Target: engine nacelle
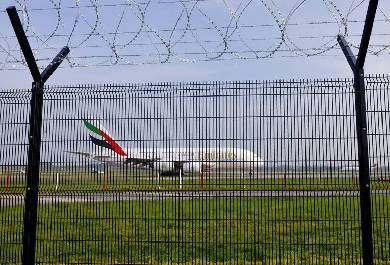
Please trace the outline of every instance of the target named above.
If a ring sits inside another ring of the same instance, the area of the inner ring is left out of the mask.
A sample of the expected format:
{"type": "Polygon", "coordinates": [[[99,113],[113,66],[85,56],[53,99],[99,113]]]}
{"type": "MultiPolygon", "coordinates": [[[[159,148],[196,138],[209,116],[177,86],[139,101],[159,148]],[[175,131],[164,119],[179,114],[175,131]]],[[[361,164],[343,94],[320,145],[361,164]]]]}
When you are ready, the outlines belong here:
{"type": "Polygon", "coordinates": [[[201,172],[202,165],[200,164],[202,163],[196,162],[191,162],[187,163],[184,163],[183,166],[183,171],[186,172],[190,172],[197,173],[201,172]]]}

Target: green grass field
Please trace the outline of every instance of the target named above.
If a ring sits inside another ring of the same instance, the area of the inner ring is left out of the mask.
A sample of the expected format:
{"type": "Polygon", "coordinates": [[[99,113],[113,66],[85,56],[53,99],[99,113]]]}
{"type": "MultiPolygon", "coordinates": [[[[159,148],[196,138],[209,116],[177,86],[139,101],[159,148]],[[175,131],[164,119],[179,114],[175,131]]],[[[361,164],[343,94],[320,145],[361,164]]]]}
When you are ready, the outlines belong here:
{"type": "MultiPolygon", "coordinates": [[[[62,203],[42,204],[39,208],[37,259],[41,264],[50,263],[62,264],[69,263],[118,264],[186,264],[354,264],[361,264],[359,210],[359,199],[354,197],[324,197],[318,198],[287,197],[283,198],[229,198],[173,200],[169,199],[100,202],[62,203]]],[[[2,207],[0,214],[0,264],[17,263],[20,256],[23,212],[22,206],[2,207]]],[[[373,229],[375,245],[375,264],[390,264],[390,197],[375,195],[373,199],[373,229]]]]}
{"type": "MultiPolygon", "coordinates": [[[[319,197],[241,198],[165,199],[122,201],[118,192],[117,200],[108,202],[95,201],[71,203],[58,202],[42,204],[39,209],[37,260],[43,264],[48,263],[64,264],[75,263],[118,264],[264,264],[361,264],[359,208],[359,197],[319,197]]],[[[213,173],[204,174],[203,186],[198,175],[185,176],[181,188],[177,177],[162,177],[158,180],[156,176],[149,173],[112,171],[107,174],[94,174],[82,170],[59,173],[57,183],[57,172],[42,172],[40,179],[40,194],[63,195],[128,191],[149,192],[185,190],[189,191],[244,190],[288,190],[294,191],[311,190],[358,190],[358,181],[354,174],[341,175],[327,174],[322,177],[314,177],[316,173],[283,174],[278,172],[243,178],[236,174],[221,175],[213,173]]],[[[4,206],[0,206],[0,265],[20,263],[23,211],[23,206],[4,206]]],[[[390,198],[376,194],[373,198],[375,253],[376,264],[390,264],[390,198]]],[[[8,173],[0,174],[0,203],[3,196],[22,196],[25,191],[25,175],[13,174],[9,180],[8,173]]],[[[389,190],[390,183],[375,177],[371,184],[371,190],[389,190]]]]}

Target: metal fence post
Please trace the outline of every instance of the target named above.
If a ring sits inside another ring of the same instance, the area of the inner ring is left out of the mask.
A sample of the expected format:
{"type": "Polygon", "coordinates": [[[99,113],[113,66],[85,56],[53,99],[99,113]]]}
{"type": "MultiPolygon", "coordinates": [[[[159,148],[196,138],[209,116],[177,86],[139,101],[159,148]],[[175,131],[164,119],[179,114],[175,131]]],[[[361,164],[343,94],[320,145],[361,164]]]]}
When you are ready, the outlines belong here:
{"type": "Polygon", "coordinates": [[[22,265],[31,265],[35,264],[36,237],[37,223],[38,196],[39,188],[40,160],[41,135],[44,85],[44,84],[55,71],[66,57],[70,51],[68,47],[64,47],[42,73],[40,73],[35,59],[21,22],[15,7],[11,6],[6,9],[20,46],[34,81],[32,84],[32,88],[30,118],[28,159],[27,176],[27,183],[25,199],[24,224],[23,229],[23,242],[22,265]]]}
{"type": "Polygon", "coordinates": [[[356,127],[357,144],[358,148],[359,180],[360,200],[360,206],[362,237],[363,265],[373,265],[373,250],[372,227],[371,196],[370,197],[369,154],[368,147],[367,128],[365,90],[364,69],[362,68],[357,68],[357,61],[355,57],[344,38],[342,36],[338,36],[339,43],[353,71],[354,75],[355,105],[356,127]]]}
{"type": "Polygon", "coordinates": [[[370,0],[368,8],[364,27],[358,54],[357,59],[352,52],[347,42],[340,34],[337,39],[344,54],[354,74],[356,128],[358,151],[359,173],[360,201],[360,207],[362,238],[363,265],[373,265],[373,249],[372,226],[372,213],[371,206],[369,160],[369,156],[367,130],[366,105],[365,92],[364,66],[373,26],[378,5],[378,0],[370,0]]]}
{"type": "Polygon", "coordinates": [[[33,82],[32,85],[31,111],[30,115],[29,144],[28,158],[27,179],[27,186],[25,198],[24,228],[23,231],[23,247],[22,264],[27,265],[34,264],[35,258],[36,235],[37,219],[38,197],[39,174],[40,170],[40,156],[41,136],[43,101],[43,82],[33,82]]]}
{"type": "Polygon", "coordinates": [[[357,69],[354,74],[355,102],[356,118],[356,122],[358,149],[359,173],[360,200],[361,214],[362,243],[363,257],[363,265],[373,265],[373,249],[372,226],[371,195],[370,195],[369,156],[367,130],[366,110],[365,93],[364,69],[357,69]]]}

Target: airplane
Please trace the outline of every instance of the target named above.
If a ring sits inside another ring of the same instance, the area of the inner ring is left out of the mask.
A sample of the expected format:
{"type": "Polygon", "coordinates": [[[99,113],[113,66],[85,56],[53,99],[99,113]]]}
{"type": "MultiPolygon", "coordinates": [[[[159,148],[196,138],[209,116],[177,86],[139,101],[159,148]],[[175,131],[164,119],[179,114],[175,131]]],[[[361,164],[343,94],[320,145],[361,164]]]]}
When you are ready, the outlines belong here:
{"type": "MultiPolygon", "coordinates": [[[[359,171],[359,166],[348,166],[344,167],[341,167],[341,170],[344,171],[351,172],[355,172],[359,171]]],[[[372,165],[370,165],[370,169],[373,170],[374,170],[378,168],[378,164],[376,163],[372,165]]]]}
{"type": "Polygon", "coordinates": [[[221,148],[217,147],[195,148],[190,147],[186,148],[137,148],[125,149],[115,140],[101,124],[96,121],[83,120],[84,124],[90,133],[90,141],[99,148],[99,152],[95,153],[74,151],[66,151],[69,153],[82,156],[104,163],[110,163],[128,165],[132,167],[153,170],[158,172],[159,176],[175,176],[190,172],[203,174],[203,172],[214,170],[249,170],[250,175],[258,168],[264,166],[264,161],[251,151],[239,148],[221,148]]]}

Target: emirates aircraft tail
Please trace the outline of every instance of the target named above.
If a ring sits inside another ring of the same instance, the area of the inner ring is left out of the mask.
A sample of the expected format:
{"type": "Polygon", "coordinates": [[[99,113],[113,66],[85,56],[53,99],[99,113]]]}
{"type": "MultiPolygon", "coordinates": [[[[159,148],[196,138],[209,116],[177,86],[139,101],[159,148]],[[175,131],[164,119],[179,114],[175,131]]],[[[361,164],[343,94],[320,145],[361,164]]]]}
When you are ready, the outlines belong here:
{"type": "Polygon", "coordinates": [[[127,157],[128,155],[125,150],[108,132],[101,124],[95,121],[95,122],[84,120],[84,124],[86,128],[90,131],[90,138],[93,143],[99,146],[112,150],[118,155],[122,157],[127,157]]]}

